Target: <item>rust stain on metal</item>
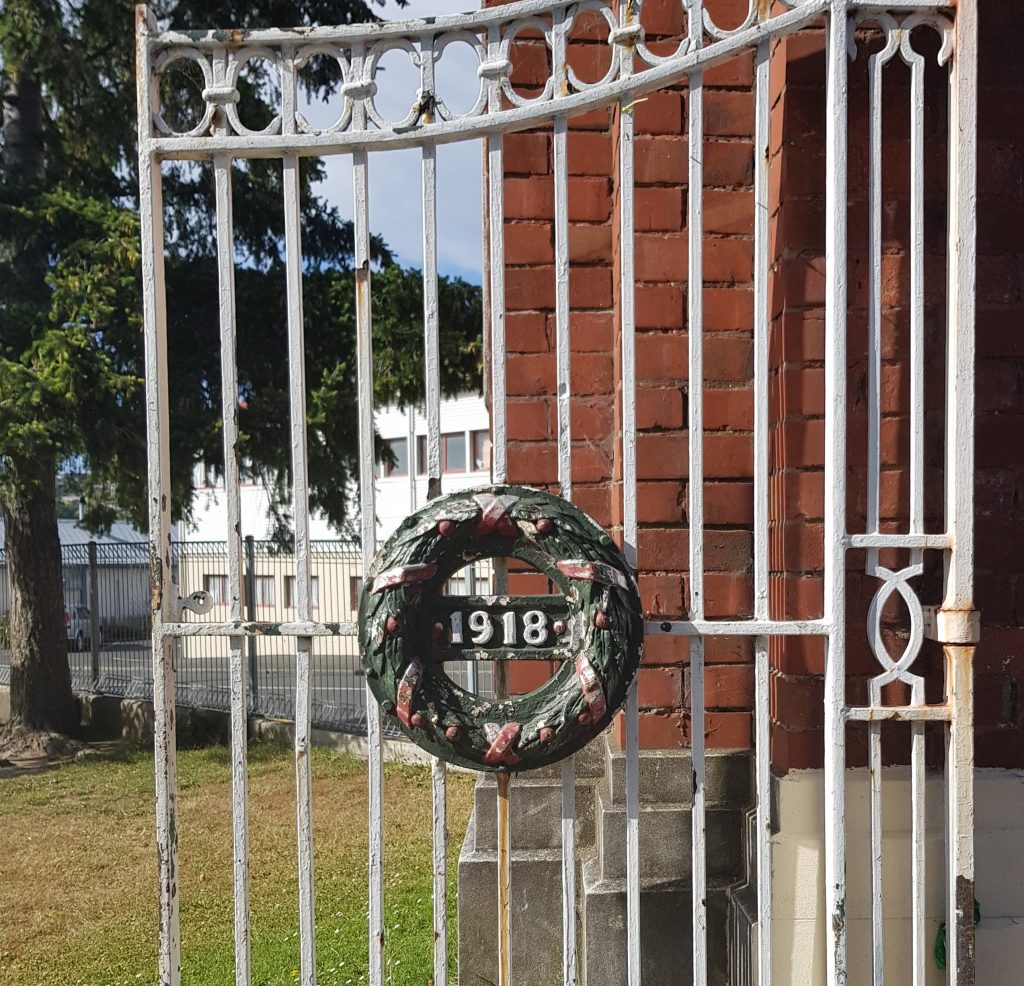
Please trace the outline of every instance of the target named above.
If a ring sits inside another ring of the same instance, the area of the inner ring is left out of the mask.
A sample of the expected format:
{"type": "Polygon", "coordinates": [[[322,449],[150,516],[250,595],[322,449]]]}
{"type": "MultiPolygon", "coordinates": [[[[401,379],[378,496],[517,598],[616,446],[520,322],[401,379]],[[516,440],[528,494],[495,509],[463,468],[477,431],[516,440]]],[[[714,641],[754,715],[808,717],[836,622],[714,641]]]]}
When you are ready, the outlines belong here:
{"type": "Polygon", "coordinates": [[[162,605],[163,573],[163,563],[159,552],[152,551],[150,561],[150,589],[151,609],[155,612],[159,611],[162,605]]]}
{"type": "Polygon", "coordinates": [[[957,986],[975,986],[975,933],[974,914],[975,884],[973,880],[961,875],[956,878],[956,916],[954,933],[956,937],[956,980],[957,986]]]}
{"type": "Polygon", "coordinates": [[[772,0],[756,0],[756,12],[758,21],[763,22],[769,18],[772,0]]]}
{"type": "MultiPolygon", "coordinates": [[[[838,945],[846,935],[846,901],[840,899],[833,914],[833,941],[838,945]]],[[[840,986],[846,986],[846,971],[839,960],[839,949],[832,957],[836,964],[836,983],[840,986]]]]}

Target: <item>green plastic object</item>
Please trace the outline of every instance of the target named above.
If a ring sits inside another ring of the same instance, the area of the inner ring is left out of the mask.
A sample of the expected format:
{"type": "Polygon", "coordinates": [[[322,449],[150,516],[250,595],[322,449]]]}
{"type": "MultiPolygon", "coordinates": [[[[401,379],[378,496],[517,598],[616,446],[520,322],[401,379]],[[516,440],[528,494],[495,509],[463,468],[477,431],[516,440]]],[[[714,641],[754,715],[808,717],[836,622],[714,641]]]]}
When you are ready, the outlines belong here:
{"type": "Polygon", "coordinates": [[[539,490],[504,485],[473,489],[438,498],[407,518],[381,548],[364,582],[359,605],[359,639],[368,685],[385,713],[420,747],[451,763],[479,770],[512,772],[541,767],[569,757],[605,729],[624,702],[641,660],[643,633],[642,611],[635,576],[617,545],[590,517],[564,499],[539,490]],[[460,688],[445,671],[445,662],[468,660],[545,660],[559,665],[551,678],[530,693],[497,701],[460,688]],[[450,578],[469,563],[488,558],[514,560],[546,576],[559,592],[527,596],[448,596],[444,590],[450,578]]]}
{"type": "MultiPolygon", "coordinates": [[[[945,970],[947,963],[946,938],[946,922],[941,922],[938,929],[934,949],[934,953],[936,965],[939,970],[945,970]]],[[[980,923],[981,919],[980,903],[975,898],[974,905],[974,922],[975,926],[980,923]]]]}

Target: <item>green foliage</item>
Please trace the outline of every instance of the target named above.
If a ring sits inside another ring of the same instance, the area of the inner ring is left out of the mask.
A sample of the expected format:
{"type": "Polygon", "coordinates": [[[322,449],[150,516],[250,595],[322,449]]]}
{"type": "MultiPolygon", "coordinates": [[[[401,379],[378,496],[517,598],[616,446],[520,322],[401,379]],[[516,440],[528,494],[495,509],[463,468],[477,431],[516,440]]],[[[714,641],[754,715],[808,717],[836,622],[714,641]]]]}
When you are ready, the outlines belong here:
{"type": "MultiPolygon", "coordinates": [[[[41,86],[41,166],[19,163],[6,126],[0,153],[0,491],[25,481],[19,463],[72,460],[89,477],[83,489],[89,523],[100,526],[122,513],[144,522],[145,468],[140,252],[138,243],[133,4],[124,0],[8,0],[0,9],[0,80],[10,102],[41,86]]],[[[173,503],[176,514],[187,513],[194,463],[222,464],[220,365],[212,174],[208,165],[184,164],[164,167],[173,503]]],[[[290,473],[281,163],[261,160],[237,163],[232,173],[236,233],[241,449],[246,468],[278,483],[283,520],[290,473]]],[[[325,169],[316,159],[303,161],[301,216],[306,283],[305,318],[312,500],[340,527],[348,523],[347,490],[357,471],[352,226],[316,194],[325,169]]],[[[422,400],[422,291],[419,274],[396,266],[384,242],[373,240],[376,397],[401,403],[422,400]]],[[[258,0],[245,3],[208,0],[159,0],[151,6],[161,24],[181,29],[341,23],[374,19],[373,4],[361,0],[258,0]]],[[[460,280],[441,280],[442,384],[448,393],[479,386],[480,290],[460,280]]],[[[168,119],[185,119],[197,100],[195,70],[183,59],[162,79],[161,96],[168,119]]],[[[256,61],[241,76],[239,112],[249,122],[267,118],[270,83],[256,61]]],[[[302,84],[315,97],[328,98],[339,82],[319,60],[303,71],[302,84]]]]}

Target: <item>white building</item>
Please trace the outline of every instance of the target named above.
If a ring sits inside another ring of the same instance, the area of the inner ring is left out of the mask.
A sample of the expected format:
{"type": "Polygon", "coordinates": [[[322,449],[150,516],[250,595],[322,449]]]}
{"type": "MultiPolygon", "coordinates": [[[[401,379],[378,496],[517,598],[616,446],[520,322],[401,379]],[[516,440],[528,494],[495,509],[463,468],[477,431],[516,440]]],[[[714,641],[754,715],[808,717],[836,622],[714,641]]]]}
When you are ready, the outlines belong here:
{"type": "MultiPolygon", "coordinates": [[[[407,515],[426,501],[426,419],[422,412],[389,407],[378,410],[375,420],[377,430],[395,460],[377,467],[376,497],[378,541],[385,539],[407,515]],[[413,451],[413,467],[410,471],[410,447],[413,451]]],[[[442,492],[447,493],[486,483],[489,479],[490,461],[489,419],[483,397],[475,395],[465,395],[441,402],[442,492]]],[[[180,525],[179,540],[221,542],[227,540],[226,508],[222,478],[199,466],[195,478],[195,499],[191,523],[180,525]]],[[[242,530],[244,535],[263,541],[271,536],[273,526],[270,508],[270,491],[263,482],[242,482],[240,493],[242,530]]],[[[324,516],[313,513],[310,522],[312,540],[336,540],[339,536],[324,516]]],[[[357,504],[359,499],[353,489],[352,503],[357,504]]]]}

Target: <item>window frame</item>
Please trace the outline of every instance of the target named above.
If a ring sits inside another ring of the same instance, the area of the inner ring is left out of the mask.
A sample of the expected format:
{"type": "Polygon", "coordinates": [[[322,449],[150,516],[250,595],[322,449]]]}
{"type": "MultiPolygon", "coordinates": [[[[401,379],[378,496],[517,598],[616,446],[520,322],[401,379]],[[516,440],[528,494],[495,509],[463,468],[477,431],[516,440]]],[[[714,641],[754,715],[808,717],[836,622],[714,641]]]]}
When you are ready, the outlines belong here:
{"type": "Polygon", "coordinates": [[[259,574],[254,577],[254,593],[256,606],[264,608],[272,608],[276,606],[276,579],[274,575],[259,574]],[[270,601],[268,602],[262,597],[261,587],[268,584],[271,586],[270,601]]]}
{"type": "Polygon", "coordinates": [[[203,590],[209,594],[213,605],[227,605],[229,597],[228,586],[228,578],[227,574],[221,573],[204,573],[202,577],[203,590]],[[220,588],[219,593],[211,590],[211,585],[215,579],[220,588]]]}
{"type": "Polygon", "coordinates": [[[389,479],[408,478],[409,471],[408,441],[407,437],[396,437],[382,440],[385,447],[390,450],[395,443],[403,443],[406,447],[406,454],[405,467],[404,471],[399,471],[399,466],[393,466],[385,462],[383,456],[378,460],[376,470],[377,478],[382,479],[389,479]]]}
{"type": "Polygon", "coordinates": [[[454,431],[441,434],[442,454],[442,472],[446,474],[459,475],[463,475],[469,472],[469,459],[467,443],[467,433],[464,431],[454,431]],[[460,438],[463,446],[463,468],[459,469],[453,469],[449,467],[449,456],[448,447],[449,439],[460,438]]]}

